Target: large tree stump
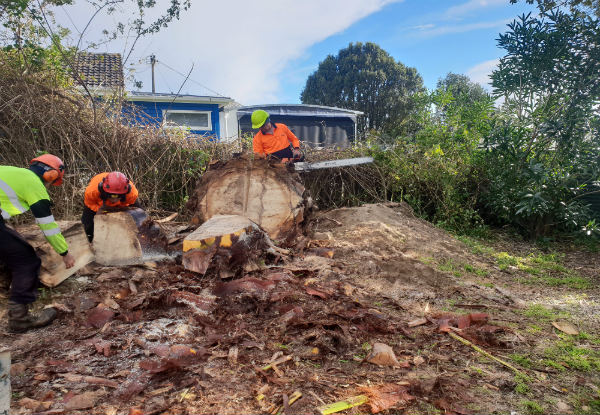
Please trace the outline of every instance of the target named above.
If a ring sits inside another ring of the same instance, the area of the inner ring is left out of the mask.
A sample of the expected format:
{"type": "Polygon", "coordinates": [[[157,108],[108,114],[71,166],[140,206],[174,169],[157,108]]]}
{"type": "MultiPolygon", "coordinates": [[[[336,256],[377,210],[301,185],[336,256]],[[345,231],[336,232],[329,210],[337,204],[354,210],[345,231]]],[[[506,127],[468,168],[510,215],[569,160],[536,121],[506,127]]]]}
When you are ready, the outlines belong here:
{"type": "Polygon", "coordinates": [[[93,248],[97,263],[104,265],[111,265],[115,266],[136,264],[161,258],[166,255],[167,239],[159,226],[147,216],[143,210],[138,208],[131,208],[123,211],[111,212],[99,212],[94,218],[94,231],[93,248]]]}
{"type": "Polygon", "coordinates": [[[217,272],[223,278],[232,276],[249,264],[253,263],[259,258],[268,252],[276,249],[266,233],[256,224],[246,217],[234,215],[215,215],[186,237],[183,242],[183,265],[187,269],[204,275],[209,267],[214,266],[217,272]]]}
{"type": "Polygon", "coordinates": [[[91,249],[82,225],[80,221],[57,221],[59,227],[69,246],[69,252],[75,257],[75,265],[69,269],[65,268],[62,257],[58,255],[46,240],[43,234],[37,225],[32,225],[16,228],[22,237],[32,245],[42,262],[40,273],[40,281],[45,285],[49,287],[55,287],[82,268],[94,260],[94,255],[91,249]]]}
{"type": "Polygon", "coordinates": [[[304,197],[304,188],[297,173],[289,170],[281,163],[246,156],[214,164],[202,176],[187,206],[194,214],[192,222],[199,225],[216,215],[237,215],[249,218],[265,230],[272,239],[282,239],[296,233],[298,225],[303,221],[308,203],[304,197]]]}

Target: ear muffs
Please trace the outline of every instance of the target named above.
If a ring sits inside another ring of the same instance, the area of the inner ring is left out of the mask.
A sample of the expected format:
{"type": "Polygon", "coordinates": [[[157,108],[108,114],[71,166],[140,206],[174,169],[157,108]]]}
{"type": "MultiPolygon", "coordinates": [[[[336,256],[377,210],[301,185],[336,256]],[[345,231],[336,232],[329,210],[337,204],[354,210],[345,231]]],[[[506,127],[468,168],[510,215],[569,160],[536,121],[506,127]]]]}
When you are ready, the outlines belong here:
{"type": "Polygon", "coordinates": [[[46,171],[45,171],[42,176],[43,180],[48,183],[52,184],[53,183],[60,177],[60,173],[56,170],[55,169],[51,169],[46,171]]]}

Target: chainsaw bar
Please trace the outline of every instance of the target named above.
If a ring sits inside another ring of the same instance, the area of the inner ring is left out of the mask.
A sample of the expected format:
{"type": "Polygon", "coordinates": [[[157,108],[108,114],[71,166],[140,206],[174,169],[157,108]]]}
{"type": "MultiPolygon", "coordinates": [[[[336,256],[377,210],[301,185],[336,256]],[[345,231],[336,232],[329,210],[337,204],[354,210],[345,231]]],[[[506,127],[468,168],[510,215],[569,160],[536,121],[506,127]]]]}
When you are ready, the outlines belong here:
{"type": "Polygon", "coordinates": [[[336,160],[332,160],[310,163],[304,162],[300,162],[294,163],[294,167],[295,171],[307,171],[320,169],[333,168],[343,167],[356,165],[365,164],[373,162],[373,157],[361,157],[360,158],[342,159],[336,160]]]}

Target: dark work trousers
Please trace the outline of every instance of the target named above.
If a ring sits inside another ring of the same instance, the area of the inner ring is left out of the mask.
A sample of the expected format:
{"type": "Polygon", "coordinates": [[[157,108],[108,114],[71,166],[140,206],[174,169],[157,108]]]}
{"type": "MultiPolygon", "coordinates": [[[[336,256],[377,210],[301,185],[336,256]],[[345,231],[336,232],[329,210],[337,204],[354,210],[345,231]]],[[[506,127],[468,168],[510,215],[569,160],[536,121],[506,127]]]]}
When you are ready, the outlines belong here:
{"type": "Polygon", "coordinates": [[[10,228],[0,218],[0,261],[4,263],[10,272],[12,280],[11,287],[10,300],[22,304],[26,304],[33,303],[36,299],[39,282],[39,275],[41,263],[40,259],[36,254],[34,248],[14,230],[10,228]]]}
{"type": "MultiPolygon", "coordinates": [[[[271,157],[279,159],[287,159],[285,158],[292,160],[294,157],[293,153],[292,148],[293,147],[289,146],[285,148],[275,152],[268,154],[268,157],[271,157]]],[[[305,156],[301,156],[301,158],[293,161],[303,161],[305,156]]]]}
{"type": "Polygon", "coordinates": [[[93,210],[86,206],[84,207],[81,219],[82,225],[83,223],[84,230],[88,238],[89,242],[92,242],[94,233],[94,216],[97,214],[93,210]]]}

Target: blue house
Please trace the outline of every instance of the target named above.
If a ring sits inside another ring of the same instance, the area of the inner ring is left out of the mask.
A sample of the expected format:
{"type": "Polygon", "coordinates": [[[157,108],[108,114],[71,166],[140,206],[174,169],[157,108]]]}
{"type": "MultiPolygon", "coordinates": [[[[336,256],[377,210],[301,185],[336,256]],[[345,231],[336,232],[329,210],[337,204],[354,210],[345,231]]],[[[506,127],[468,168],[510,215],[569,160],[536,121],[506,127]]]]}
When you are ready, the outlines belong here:
{"type": "Polygon", "coordinates": [[[140,122],[161,125],[167,129],[182,129],[201,136],[212,136],[218,139],[226,139],[233,136],[237,136],[237,121],[233,106],[234,100],[228,97],[212,96],[179,95],[164,93],[138,92],[129,92],[124,98],[139,111],[135,111],[136,117],[140,122]],[[229,118],[233,119],[234,131],[229,131],[232,125],[229,118]]]}
{"type": "MultiPolygon", "coordinates": [[[[213,137],[219,140],[227,141],[237,137],[238,133],[236,110],[240,105],[230,98],[221,96],[180,95],[167,93],[137,92],[125,92],[124,97],[131,105],[128,109],[126,105],[123,111],[131,111],[141,124],[161,126],[167,129],[182,129],[192,134],[213,137]]],[[[76,56],[74,79],[78,84],[84,83],[89,91],[98,97],[122,93],[124,86],[123,66],[120,54],[116,53],[81,53],[76,56]]]]}

